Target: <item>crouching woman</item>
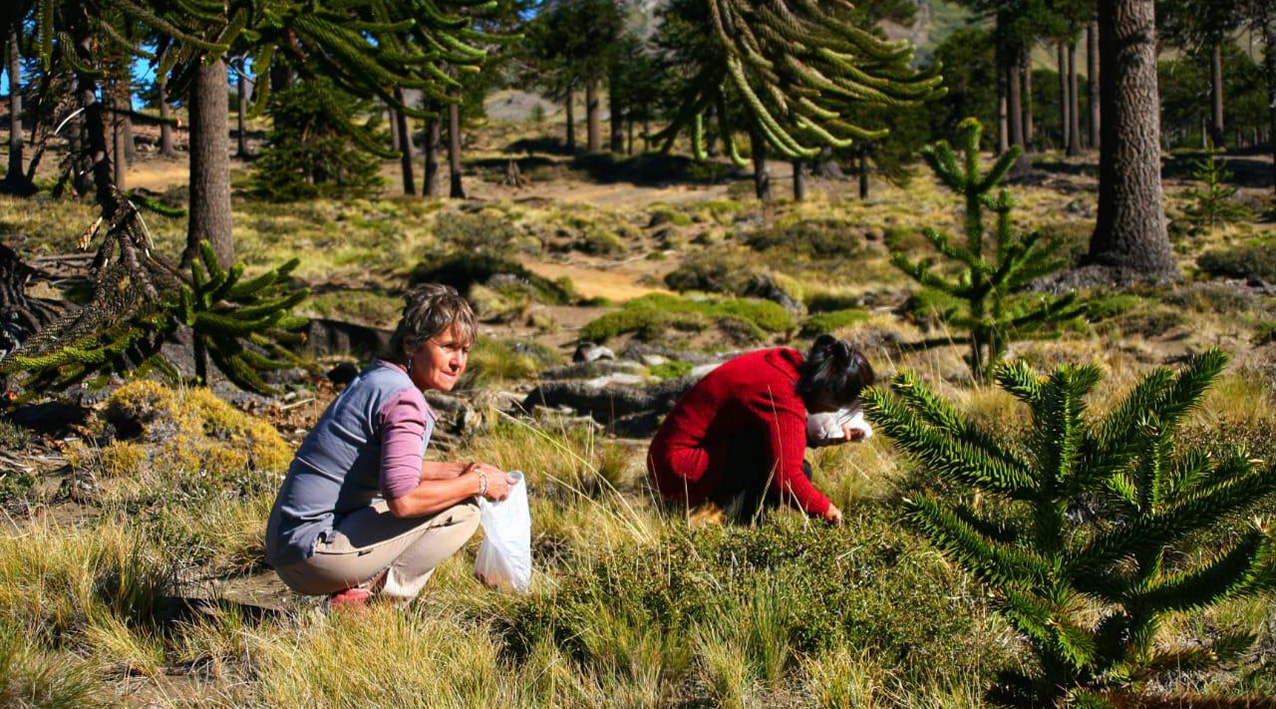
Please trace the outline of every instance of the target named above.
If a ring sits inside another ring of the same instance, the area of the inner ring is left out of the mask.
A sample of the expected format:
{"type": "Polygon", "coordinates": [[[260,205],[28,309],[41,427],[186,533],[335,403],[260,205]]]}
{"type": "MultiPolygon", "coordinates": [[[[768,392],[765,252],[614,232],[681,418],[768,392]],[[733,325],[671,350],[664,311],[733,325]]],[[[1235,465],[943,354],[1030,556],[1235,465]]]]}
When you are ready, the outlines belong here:
{"type": "MultiPolygon", "coordinates": [[[[647,461],[650,481],[666,500],[685,509],[693,522],[729,520],[746,523],[756,522],[766,509],[784,502],[835,525],[842,521],[842,512],[813,484],[811,467],[805,462],[808,414],[828,412],[856,406],[861,391],[874,383],[874,372],[863,354],[829,335],[820,335],[806,355],[790,347],[761,350],[736,357],[712,371],[681,397],[662,423],[651,444],[647,461]]],[[[844,427],[839,442],[860,441],[866,436],[863,429],[844,427]]],[[[812,441],[811,445],[827,445],[830,441],[812,441]]]]}
{"type": "Polygon", "coordinates": [[[439,564],[458,550],[475,532],[479,519],[477,496],[499,501],[507,496],[512,481],[500,468],[484,463],[423,462],[436,418],[422,394],[427,389],[450,391],[462,375],[475,334],[475,316],[467,302],[451,287],[429,284],[411,293],[385,359],[375,359],[329,406],[300,447],[278,493],[266,527],[266,560],[288,587],[307,595],[328,595],[334,604],[358,604],[378,593],[403,602],[416,596],[439,564]]]}

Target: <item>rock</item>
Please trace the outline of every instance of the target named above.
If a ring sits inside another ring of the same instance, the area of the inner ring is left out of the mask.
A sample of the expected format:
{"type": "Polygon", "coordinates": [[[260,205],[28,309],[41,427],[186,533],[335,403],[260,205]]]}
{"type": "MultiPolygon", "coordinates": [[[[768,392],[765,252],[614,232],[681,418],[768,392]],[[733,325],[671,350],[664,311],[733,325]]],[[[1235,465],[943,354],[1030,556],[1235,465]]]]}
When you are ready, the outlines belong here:
{"type": "Polygon", "coordinates": [[[803,311],[803,306],[788,294],[769,276],[761,274],[755,274],[749,278],[741,295],[769,300],[780,305],[790,312],[799,313],[803,311]]]}
{"type": "Polygon", "coordinates": [[[642,372],[643,366],[637,362],[622,360],[608,360],[604,359],[590,362],[578,362],[570,365],[549,369],[540,373],[539,378],[543,380],[576,379],[588,379],[616,373],[623,373],[636,374],[642,372]]]}
{"type": "Polygon", "coordinates": [[[654,355],[673,360],[678,360],[696,364],[703,364],[718,361],[720,357],[692,351],[682,351],[655,344],[645,343],[634,340],[626,344],[619,354],[621,359],[642,362],[644,357],[648,355],[654,355]]]}
{"type": "Polygon", "coordinates": [[[523,401],[523,410],[531,412],[539,405],[554,408],[566,406],[572,410],[590,415],[597,422],[608,424],[632,415],[654,412],[661,415],[671,409],[681,395],[697,381],[690,376],[642,386],[628,386],[612,383],[607,386],[596,386],[586,382],[575,381],[559,382],[546,382],[536,387],[523,401]]]}
{"type": "Polygon", "coordinates": [[[589,342],[582,342],[577,348],[573,356],[573,362],[592,362],[601,359],[615,359],[615,354],[613,350],[604,346],[589,342]]]}
{"type": "Polygon", "coordinates": [[[388,348],[393,331],[323,318],[311,318],[306,329],[306,349],[309,354],[331,355],[336,354],[350,354],[362,360],[384,353],[388,348]]]}
{"type": "Polygon", "coordinates": [[[647,378],[641,375],[624,373],[614,373],[587,380],[584,383],[588,385],[603,388],[614,385],[625,386],[639,386],[647,383],[647,378]]]}
{"type": "Polygon", "coordinates": [[[721,362],[715,362],[713,363],[703,364],[692,369],[688,377],[696,381],[697,381],[721,365],[721,362]]]}
{"type": "Polygon", "coordinates": [[[646,354],[641,356],[641,360],[642,364],[648,367],[653,367],[661,365],[669,361],[666,357],[658,354],[646,354]]]}

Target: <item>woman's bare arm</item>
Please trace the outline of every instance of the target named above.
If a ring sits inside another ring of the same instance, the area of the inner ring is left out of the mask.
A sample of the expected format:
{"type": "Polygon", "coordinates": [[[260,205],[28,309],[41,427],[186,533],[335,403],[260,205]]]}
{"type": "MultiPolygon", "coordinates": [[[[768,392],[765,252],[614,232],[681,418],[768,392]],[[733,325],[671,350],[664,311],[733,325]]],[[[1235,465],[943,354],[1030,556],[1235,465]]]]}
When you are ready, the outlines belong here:
{"type": "Polygon", "coordinates": [[[467,464],[458,462],[423,461],[421,469],[420,481],[435,480],[449,480],[461,476],[465,471],[467,464]]]}

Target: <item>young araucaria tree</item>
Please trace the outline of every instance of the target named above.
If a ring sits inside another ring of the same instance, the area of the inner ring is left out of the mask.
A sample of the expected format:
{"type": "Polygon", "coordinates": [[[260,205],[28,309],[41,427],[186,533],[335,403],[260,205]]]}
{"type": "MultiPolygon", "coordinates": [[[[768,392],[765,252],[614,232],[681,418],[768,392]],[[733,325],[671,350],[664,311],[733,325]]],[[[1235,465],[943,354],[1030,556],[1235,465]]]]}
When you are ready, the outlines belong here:
{"type": "Polygon", "coordinates": [[[983,128],[975,118],[967,118],[958,126],[961,162],[945,140],[923,149],[923,157],[945,186],[963,198],[965,244],[956,243],[952,236],[928,227],[921,232],[939,253],[955,262],[960,272],[950,277],[937,272],[931,259],[912,261],[900,251],[892,252],[892,262],[925,288],[937,291],[960,304],[939,315],[947,325],[969,333],[964,340],[945,338],[922,345],[968,342],[970,349],[968,363],[977,380],[989,380],[1012,339],[1023,339],[1042,334],[1043,329],[1081,314],[1072,294],[1057,298],[1016,292],[1031,281],[1058,269],[1063,263],[1054,256],[1061,244],[1056,241],[1043,241],[1039,232],[1015,233],[1010,214],[1016,203],[1004,188],[994,198],[993,193],[1017,159],[1021,150],[1015,145],[999,156],[985,173],[981,168],[978,149],[983,128]],[[985,209],[995,215],[995,253],[987,253],[985,209]]]}
{"type": "MultiPolygon", "coordinates": [[[[1173,645],[1157,634],[1167,614],[1204,608],[1223,600],[1276,589],[1276,540],[1266,520],[1241,521],[1242,515],[1276,493],[1276,465],[1256,466],[1243,451],[1209,452],[1174,439],[1178,429],[1225,366],[1227,356],[1214,349],[1190,359],[1177,374],[1166,367],[1151,372],[1105,416],[1089,415],[1085,400],[1102,378],[1098,366],[1065,365],[1043,378],[1022,362],[1003,365],[996,370],[997,382],[1029,408],[1032,429],[1023,441],[1003,441],[971,422],[909,372],[897,374],[889,391],[875,388],[864,396],[867,414],[931,479],[979,491],[984,504],[924,492],[905,499],[908,519],[945,554],[991,590],[999,613],[1024,637],[1036,660],[1029,671],[1004,671],[992,695],[1001,702],[1019,706],[1170,706],[1140,703],[1135,696],[1159,672],[1205,669],[1244,651],[1254,639],[1247,635],[1220,635],[1208,644],[1173,645]]],[[[1174,706],[1266,706],[1270,703],[1198,703],[1195,697],[1174,706]]]]}

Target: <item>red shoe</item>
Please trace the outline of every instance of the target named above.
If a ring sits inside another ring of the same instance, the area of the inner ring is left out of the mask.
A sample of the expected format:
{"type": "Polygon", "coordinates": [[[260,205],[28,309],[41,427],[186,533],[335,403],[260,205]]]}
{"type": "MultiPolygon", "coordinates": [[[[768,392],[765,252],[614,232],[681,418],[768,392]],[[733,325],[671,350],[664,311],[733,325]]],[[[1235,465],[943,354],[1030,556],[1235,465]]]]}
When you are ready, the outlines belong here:
{"type": "Polygon", "coordinates": [[[370,591],[358,588],[352,588],[329,595],[328,602],[330,608],[356,608],[366,606],[372,595],[370,591]]]}

